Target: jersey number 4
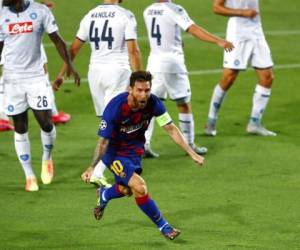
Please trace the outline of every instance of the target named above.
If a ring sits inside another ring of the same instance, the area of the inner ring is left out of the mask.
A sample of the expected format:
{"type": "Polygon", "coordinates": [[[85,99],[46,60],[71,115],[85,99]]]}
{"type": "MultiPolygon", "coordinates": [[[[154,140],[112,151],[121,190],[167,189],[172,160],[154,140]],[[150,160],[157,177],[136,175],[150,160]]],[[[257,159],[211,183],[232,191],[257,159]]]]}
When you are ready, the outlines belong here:
{"type": "Polygon", "coordinates": [[[90,42],[94,42],[95,44],[95,49],[98,50],[99,50],[100,46],[99,45],[101,41],[103,42],[107,42],[108,44],[108,49],[112,50],[112,44],[114,40],[113,36],[112,35],[112,29],[110,26],[108,29],[108,20],[106,20],[104,24],[103,29],[101,35],[101,37],[99,37],[99,30],[96,26],[95,28],[95,21],[92,21],[90,25],[90,29],[89,36],[90,42]]]}
{"type": "Polygon", "coordinates": [[[156,18],[153,18],[152,21],[151,32],[151,36],[152,38],[156,38],[157,42],[157,45],[160,46],[161,44],[161,40],[162,36],[160,32],[160,27],[157,23],[156,25],[156,18]]]}

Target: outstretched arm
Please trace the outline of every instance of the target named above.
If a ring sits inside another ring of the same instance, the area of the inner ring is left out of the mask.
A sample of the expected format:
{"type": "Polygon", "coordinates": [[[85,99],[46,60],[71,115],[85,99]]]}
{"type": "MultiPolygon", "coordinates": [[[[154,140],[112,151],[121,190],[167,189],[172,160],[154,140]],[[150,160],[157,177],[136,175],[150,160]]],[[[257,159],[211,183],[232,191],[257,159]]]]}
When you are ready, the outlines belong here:
{"type": "Polygon", "coordinates": [[[255,17],[258,13],[256,10],[252,9],[235,9],[229,8],[225,6],[225,0],[215,0],[213,6],[213,12],[216,14],[226,16],[237,16],[251,18],[255,17]]]}
{"type": "Polygon", "coordinates": [[[204,157],[201,156],[195,153],[193,149],[187,144],[184,137],[178,128],[173,124],[175,123],[171,123],[164,126],[163,127],[176,144],[180,146],[185,152],[189,154],[189,155],[197,164],[202,165],[204,164],[204,157]]]}
{"type": "Polygon", "coordinates": [[[128,52],[129,60],[131,65],[132,71],[137,71],[142,69],[142,63],[140,50],[138,45],[137,40],[128,40],[127,43],[128,52]]]}
{"type": "Polygon", "coordinates": [[[225,51],[230,52],[234,47],[232,43],[221,38],[210,33],[196,24],[193,24],[186,30],[195,37],[201,40],[208,42],[214,43],[225,50],[225,51]]]}

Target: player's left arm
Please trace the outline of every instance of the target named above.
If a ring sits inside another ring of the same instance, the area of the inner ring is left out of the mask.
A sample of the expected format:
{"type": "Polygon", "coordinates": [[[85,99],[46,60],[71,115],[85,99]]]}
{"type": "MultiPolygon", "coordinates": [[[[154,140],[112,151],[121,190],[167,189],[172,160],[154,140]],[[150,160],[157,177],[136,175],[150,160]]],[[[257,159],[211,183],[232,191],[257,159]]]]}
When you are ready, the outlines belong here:
{"type": "Polygon", "coordinates": [[[76,70],[75,69],[72,63],[71,58],[68,52],[66,44],[59,34],[56,32],[52,32],[54,33],[49,34],[49,37],[54,44],[58,52],[65,63],[66,63],[67,67],[67,73],[68,77],[71,73],[73,75],[75,80],[75,84],[79,86],[80,84],[80,77],[76,70]]]}
{"type": "MultiPolygon", "coordinates": [[[[79,39],[80,38],[75,38],[69,50],[70,56],[72,61],[73,61],[85,43],[85,42],[79,39]]],[[[64,76],[66,72],[68,67],[66,63],[64,63],[61,68],[59,73],[53,83],[53,86],[54,90],[58,90],[63,83],[64,79],[64,76]]]]}
{"type": "Polygon", "coordinates": [[[178,145],[187,153],[188,153],[191,158],[199,165],[203,165],[204,163],[204,157],[201,156],[195,153],[193,149],[188,145],[183,135],[175,124],[173,122],[168,124],[167,124],[164,126],[163,127],[165,130],[177,145],[178,145]]]}

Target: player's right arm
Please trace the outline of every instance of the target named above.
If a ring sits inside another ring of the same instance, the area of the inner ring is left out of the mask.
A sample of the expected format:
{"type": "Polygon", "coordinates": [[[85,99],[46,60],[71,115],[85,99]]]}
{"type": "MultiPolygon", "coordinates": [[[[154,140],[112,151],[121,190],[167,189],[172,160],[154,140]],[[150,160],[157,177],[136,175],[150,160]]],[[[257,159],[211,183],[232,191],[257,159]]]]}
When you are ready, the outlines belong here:
{"type": "Polygon", "coordinates": [[[256,10],[252,9],[235,9],[226,7],[225,4],[226,0],[215,0],[213,6],[213,12],[216,14],[226,16],[237,16],[249,18],[253,18],[254,17],[258,14],[256,10]]]}

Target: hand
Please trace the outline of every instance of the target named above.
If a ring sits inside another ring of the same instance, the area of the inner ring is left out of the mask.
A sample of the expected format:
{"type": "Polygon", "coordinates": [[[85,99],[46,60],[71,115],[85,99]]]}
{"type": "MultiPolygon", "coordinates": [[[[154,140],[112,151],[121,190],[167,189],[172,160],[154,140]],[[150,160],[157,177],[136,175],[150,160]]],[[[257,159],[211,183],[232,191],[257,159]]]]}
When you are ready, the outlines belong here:
{"type": "Polygon", "coordinates": [[[256,10],[252,9],[243,9],[242,12],[242,16],[245,17],[250,18],[254,18],[258,13],[256,10]]]}
{"type": "Polygon", "coordinates": [[[70,77],[72,75],[74,78],[74,83],[78,86],[80,86],[80,81],[81,79],[79,75],[75,69],[74,70],[73,66],[69,65],[67,68],[66,73],[67,77],[70,77]]]}
{"type": "Polygon", "coordinates": [[[191,154],[191,158],[199,165],[202,166],[204,164],[204,160],[205,158],[195,153],[192,155],[191,154]]]}
{"type": "Polygon", "coordinates": [[[81,174],[81,178],[84,182],[89,183],[90,179],[94,169],[93,167],[89,167],[81,174]]]}
{"type": "Polygon", "coordinates": [[[234,49],[234,45],[230,42],[226,40],[220,40],[218,43],[218,45],[226,51],[226,52],[230,52],[234,49]]]}
{"type": "Polygon", "coordinates": [[[56,91],[58,91],[60,87],[63,83],[64,81],[64,77],[62,76],[57,76],[52,85],[53,89],[56,91]]]}

